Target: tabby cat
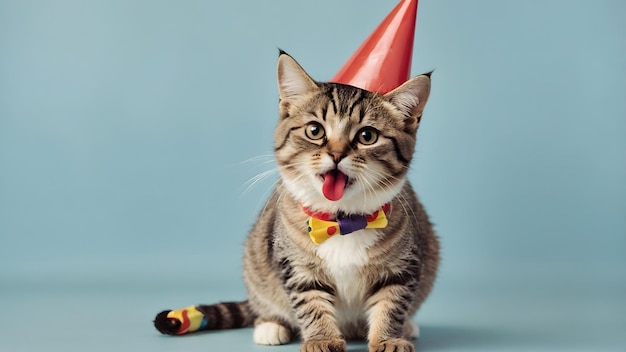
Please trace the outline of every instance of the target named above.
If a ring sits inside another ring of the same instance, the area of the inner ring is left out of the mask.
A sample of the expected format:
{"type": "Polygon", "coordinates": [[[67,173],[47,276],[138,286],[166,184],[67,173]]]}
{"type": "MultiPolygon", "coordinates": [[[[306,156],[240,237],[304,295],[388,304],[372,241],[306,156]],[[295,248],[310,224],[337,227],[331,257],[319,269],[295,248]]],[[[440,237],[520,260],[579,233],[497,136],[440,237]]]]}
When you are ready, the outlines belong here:
{"type": "Polygon", "coordinates": [[[412,341],[420,332],[411,318],[432,289],[439,261],[439,244],[427,216],[406,177],[416,142],[416,133],[430,90],[430,73],[415,77],[385,95],[338,83],[315,82],[292,57],[281,51],[278,61],[279,118],[275,131],[275,154],[281,179],[246,240],[243,267],[249,300],[198,307],[208,318],[210,329],[217,329],[254,326],[254,342],[265,345],[287,344],[298,336],[303,340],[300,351],[346,351],[346,339],[367,339],[370,351],[415,351],[412,341]]]}

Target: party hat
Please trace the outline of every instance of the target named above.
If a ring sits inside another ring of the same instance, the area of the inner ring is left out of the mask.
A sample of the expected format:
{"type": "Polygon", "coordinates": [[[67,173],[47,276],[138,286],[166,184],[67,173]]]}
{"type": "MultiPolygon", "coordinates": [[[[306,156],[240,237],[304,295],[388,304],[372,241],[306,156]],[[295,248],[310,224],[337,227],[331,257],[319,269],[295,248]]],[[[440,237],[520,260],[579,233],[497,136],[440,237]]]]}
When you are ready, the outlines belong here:
{"type": "Polygon", "coordinates": [[[371,91],[383,94],[396,88],[409,79],[418,0],[401,0],[399,4],[395,7],[361,45],[333,78],[331,82],[347,84],[371,91]]]}

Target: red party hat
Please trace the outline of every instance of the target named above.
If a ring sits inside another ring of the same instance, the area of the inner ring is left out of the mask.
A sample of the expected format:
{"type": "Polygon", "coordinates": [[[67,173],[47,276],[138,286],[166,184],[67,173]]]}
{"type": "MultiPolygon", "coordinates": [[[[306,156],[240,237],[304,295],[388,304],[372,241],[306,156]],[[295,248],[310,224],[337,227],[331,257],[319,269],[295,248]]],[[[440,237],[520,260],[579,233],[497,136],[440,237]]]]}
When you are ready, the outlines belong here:
{"type": "Polygon", "coordinates": [[[409,79],[416,18],[417,12],[418,0],[401,0],[399,4],[395,7],[361,45],[333,78],[331,82],[347,84],[371,91],[383,94],[395,89],[409,79]]]}

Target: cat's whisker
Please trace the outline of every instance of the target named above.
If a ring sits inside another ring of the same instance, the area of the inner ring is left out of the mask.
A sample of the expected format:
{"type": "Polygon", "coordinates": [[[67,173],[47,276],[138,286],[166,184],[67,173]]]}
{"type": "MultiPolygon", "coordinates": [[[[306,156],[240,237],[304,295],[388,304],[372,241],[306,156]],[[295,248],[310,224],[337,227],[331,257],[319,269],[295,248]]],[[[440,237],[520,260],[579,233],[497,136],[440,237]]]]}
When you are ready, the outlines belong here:
{"type": "Polygon", "coordinates": [[[399,194],[398,199],[401,205],[406,216],[409,217],[412,215],[414,216],[415,214],[413,210],[409,205],[409,203],[405,196],[401,194],[399,194]],[[409,209],[411,213],[410,215],[409,213],[409,209]]]}
{"type": "Polygon", "coordinates": [[[252,162],[262,161],[262,164],[273,162],[275,158],[274,154],[261,154],[263,155],[258,155],[244,160],[239,162],[238,164],[244,164],[252,162]]]}
{"type": "MultiPolygon", "coordinates": [[[[360,174],[361,183],[364,185],[364,194],[367,198],[367,194],[371,193],[375,197],[379,198],[379,197],[371,181],[367,178],[367,174],[360,174]],[[366,189],[365,185],[366,186],[368,187],[366,189]]],[[[379,201],[377,202],[381,203],[380,199],[378,199],[379,201]]]]}
{"type": "Polygon", "coordinates": [[[357,184],[359,185],[364,196],[364,203],[368,204],[367,203],[368,195],[369,191],[367,187],[366,186],[371,187],[366,183],[367,181],[362,174],[358,174],[357,179],[357,184]]]}
{"type": "Polygon", "coordinates": [[[401,181],[401,179],[392,175],[386,174],[382,172],[378,171],[374,169],[368,169],[368,172],[372,173],[384,180],[390,179],[394,181],[401,181]]]}
{"type": "MultiPolygon", "coordinates": [[[[375,180],[369,180],[371,192],[372,193],[377,197],[378,203],[382,203],[379,192],[375,189],[375,185],[380,183],[381,181],[382,180],[378,180],[374,179],[375,180]]],[[[384,179],[382,183],[383,189],[384,191],[393,192],[393,185],[389,184],[385,184],[384,179]]]]}
{"type": "Polygon", "coordinates": [[[291,161],[287,163],[283,163],[279,165],[285,167],[303,165],[310,166],[314,166],[307,160],[303,161],[291,161]]]}
{"type": "MultiPolygon", "coordinates": [[[[400,181],[402,180],[391,175],[388,175],[373,169],[368,169],[368,172],[363,174],[362,180],[371,188],[371,193],[378,197],[378,195],[371,183],[377,184],[381,187],[383,191],[393,192],[395,186],[390,180],[400,181]],[[368,177],[373,177],[373,180],[368,179],[368,177]]],[[[400,203],[406,216],[416,216],[412,208],[406,206],[410,203],[403,194],[399,192],[396,196],[400,202],[400,203]]]]}
{"type": "MultiPolygon", "coordinates": [[[[253,188],[258,184],[273,174],[281,173],[278,166],[273,168],[262,172],[254,176],[241,186],[246,188],[241,192],[241,196],[245,195],[253,188]]],[[[276,186],[281,181],[278,177],[263,194],[262,200],[266,195],[269,190],[273,190],[269,196],[271,198],[273,194],[277,192],[278,190],[276,186]]],[[[306,162],[293,162],[282,166],[293,166],[306,165],[306,162]]],[[[293,177],[293,173],[297,175],[296,171],[290,171],[285,176],[289,177],[293,177]]],[[[280,197],[284,192],[284,187],[280,184],[280,197]]],[[[265,156],[259,156],[246,160],[250,161],[253,159],[259,159],[265,156]]],[[[267,206],[267,201],[262,211],[263,213],[267,206]]],[[[299,177],[303,177],[302,175],[299,177]]]]}
{"type": "MultiPolygon", "coordinates": [[[[276,178],[263,192],[259,198],[257,202],[257,208],[264,198],[266,201],[261,212],[261,216],[264,213],[270,201],[273,196],[277,191],[277,185],[280,181],[280,178],[276,178]]],[[[261,180],[266,178],[273,173],[277,173],[277,169],[275,168],[261,173],[266,175],[259,176],[261,175],[254,176],[259,178],[251,184],[242,192],[241,197],[243,197],[250,189],[258,184],[261,180]]]]}
{"type": "MultiPolygon", "coordinates": [[[[403,207],[404,211],[407,216],[411,216],[415,217],[416,215],[414,211],[408,204],[410,204],[409,200],[407,200],[404,194],[401,192],[396,195],[400,203],[403,207]],[[412,214],[409,214],[409,210],[410,212],[412,214]]],[[[383,187],[389,190],[392,190],[394,186],[389,179],[400,181],[400,179],[391,175],[386,175],[379,172],[378,174],[383,177],[381,183],[383,187]]]]}
{"type": "Polygon", "coordinates": [[[273,199],[275,194],[278,192],[279,192],[279,187],[276,186],[276,184],[281,180],[277,180],[274,184],[272,190],[272,191],[267,199],[259,216],[260,217],[262,217],[267,209],[268,205],[273,203],[273,199]]]}
{"type": "Polygon", "coordinates": [[[270,175],[278,172],[278,168],[271,168],[273,169],[266,170],[259,173],[254,176],[248,180],[244,182],[244,184],[240,187],[246,187],[245,191],[244,189],[244,195],[251,188],[255,186],[258,183],[270,175]]]}
{"type": "Polygon", "coordinates": [[[277,202],[280,202],[287,193],[288,195],[288,191],[284,185],[284,184],[280,183],[278,188],[280,188],[280,192],[278,196],[277,202]]]}
{"type": "MultiPolygon", "coordinates": [[[[379,180],[380,187],[385,191],[392,192],[394,191],[394,185],[388,181],[384,180],[379,180]]],[[[400,193],[395,195],[395,196],[399,201],[401,205],[403,208],[405,214],[408,215],[408,212],[405,206],[406,200],[402,194],[403,193],[400,193]]]]}
{"type": "MultiPolygon", "coordinates": [[[[273,174],[278,173],[278,167],[274,167],[268,170],[262,171],[252,177],[246,181],[239,187],[240,191],[240,197],[242,197],[249,193],[252,189],[267,178],[273,174]]],[[[269,164],[274,162],[274,154],[264,154],[255,156],[242,161],[237,164],[242,164],[261,161],[259,165],[269,164]]],[[[268,192],[264,191],[263,196],[268,192]]]]}

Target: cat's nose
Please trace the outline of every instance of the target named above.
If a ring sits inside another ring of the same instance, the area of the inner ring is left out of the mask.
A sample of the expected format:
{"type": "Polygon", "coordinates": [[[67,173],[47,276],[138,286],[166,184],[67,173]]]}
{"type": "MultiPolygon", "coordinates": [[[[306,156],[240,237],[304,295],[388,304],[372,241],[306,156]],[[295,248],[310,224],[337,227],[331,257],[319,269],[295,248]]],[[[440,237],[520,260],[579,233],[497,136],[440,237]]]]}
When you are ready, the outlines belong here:
{"type": "Polygon", "coordinates": [[[329,154],[333,159],[336,165],[337,164],[341,161],[341,160],[347,156],[347,154],[343,151],[330,151],[329,154]]]}

